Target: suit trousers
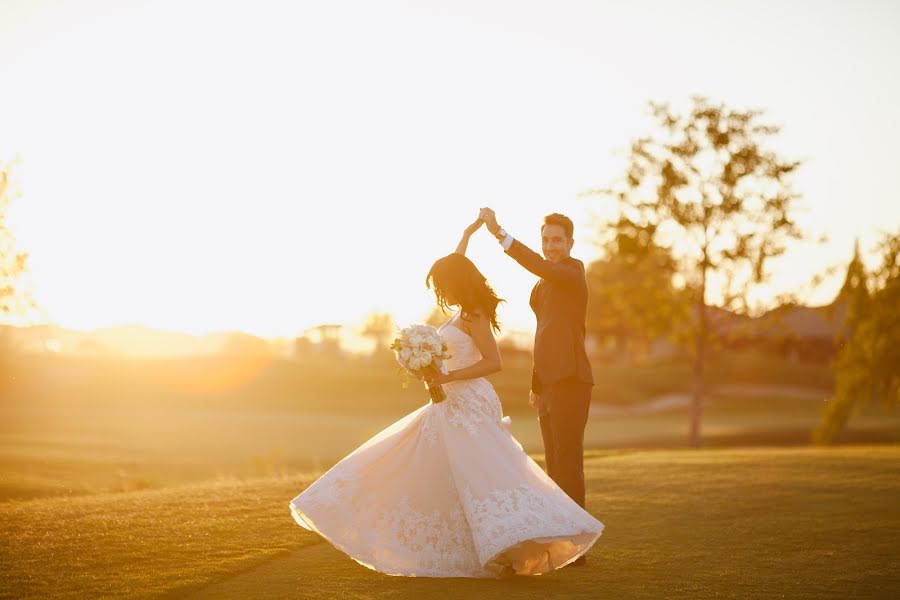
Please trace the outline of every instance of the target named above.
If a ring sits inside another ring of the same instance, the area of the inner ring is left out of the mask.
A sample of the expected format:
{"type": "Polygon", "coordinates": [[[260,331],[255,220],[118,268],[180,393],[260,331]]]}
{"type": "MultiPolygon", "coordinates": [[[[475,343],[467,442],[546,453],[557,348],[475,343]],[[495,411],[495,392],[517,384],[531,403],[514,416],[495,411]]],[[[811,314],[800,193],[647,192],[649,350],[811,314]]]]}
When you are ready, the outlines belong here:
{"type": "Polygon", "coordinates": [[[585,507],[585,487],[583,461],[584,451],[584,436],[590,404],[592,384],[583,382],[571,378],[549,385],[542,386],[541,402],[549,407],[549,413],[538,416],[545,450],[545,457],[548,475],[581,507],[585,507]]]}

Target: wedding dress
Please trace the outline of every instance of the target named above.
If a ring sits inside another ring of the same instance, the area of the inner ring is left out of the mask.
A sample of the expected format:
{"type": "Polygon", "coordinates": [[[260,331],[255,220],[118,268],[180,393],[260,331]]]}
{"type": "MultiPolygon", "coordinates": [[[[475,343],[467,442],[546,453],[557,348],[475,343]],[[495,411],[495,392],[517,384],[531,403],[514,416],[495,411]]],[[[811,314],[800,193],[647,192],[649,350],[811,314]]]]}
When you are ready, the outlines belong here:
{"type": "MultiPolygon", "coordinates": [[[[442,403],[428,403],[381,431],[338,463],[288,504],[296,523],[320,535],[362,565],[389,575],[435,577],[498,577],[511,574],[536,575],[564,566],[587,552],[603,532],[604,525],[569,498],[524,451],[508,430],[509,417],[503,417],[500,400],[488,380],[481,378],[443,384],[447,397],[442,403]]],[[[453,325],[458,315],[439,328],[452,357],[445,363],[451,371],[473,364],[482,358],[470,335],[453,325]]]]}

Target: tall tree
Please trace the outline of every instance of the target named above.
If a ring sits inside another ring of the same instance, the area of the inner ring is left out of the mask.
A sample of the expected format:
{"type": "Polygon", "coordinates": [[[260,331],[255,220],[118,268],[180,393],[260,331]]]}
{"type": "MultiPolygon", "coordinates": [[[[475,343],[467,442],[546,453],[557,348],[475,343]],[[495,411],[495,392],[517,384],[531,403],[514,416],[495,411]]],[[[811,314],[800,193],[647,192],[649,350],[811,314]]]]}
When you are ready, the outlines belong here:
{"type": "Polygon", "coordinates": [[[846,303],[843,325],[838,335],[839,351],[834,363],[835,379],[835,393],[826,404],[820,424],[813,433],[813,440],[819,443],[829,443],[845,426],[853,414],[868,404],[878,402],[893,408],[900,406],[900,307],[900,232],[885,236],[878,248],[881,255],[881,264],[872,273],[867,273],[856,248],[845,281],[836,301],[846,303]]]}
{"type": "Polygon", "coordinates": [[[762,111],[733,109],[696,96],[688,113],[679,115],[666,104],[649,103],[659,128],[654,134],[638,139],[631,145],[625,176],[608,188],[591,191],[617,199],[620,213],[615,229],[642,228],[653,232],[653,243],[669,250],[677,261],[684,288],[691,291],[692,317],[690,321],[694,368],[690,429],[690,445],[699,446],[701,413],[704,393],[704,366],[709,340],[709,308],[712,302],[730,310],[748,310],[747,292],[752,285],[766,280],[768,260],[783,253],[790,240],[804,238],[792,214],[799,196],[792,190],[789,179],[801,163],[783,159],[765,145],[781,128],[760,122],[762,111]]]}
{"type": "MultiPolygon", "coordinates": [[[[841,309],[845,310],[849,306],[863,307],[868,300],[869,293],[868,288],[869,283],[866,269],[861,256],[858,238],[854,245],[854,251],[841,287],[831,306],[833,313],[841,309]]],[[[846,328],[848,324],[845,322],[842,330],[838,335],[838,339],[846,337],[846,328]]]]}
{"type": "Polygon", "coordinates": [[[26,266],[28,254],[17,249],[16,239],[6,223],[7,210],[12,200],[17,196],[12,181],[12,164],[0,165],[0,311],[5,322],[28,311],[33,305],[30,295],[24,284],[23,277],[27,270],[26,266]]]}
{"type": "Polygon", "coordinates": [[[612,235],[600,240],[605,256],[588,264],[586,275],[590,293],[587,310],[587,331],[598,337],[605,347],[619,355],[647,349],[654,339],[662,335],[673,334],[686,319],[684,293],[673,286],[676,264],[668,250],[655,244],[653,227],[641,228],[626,222],[612,229],[612,235]]]}
{"type": "MultiPolygon", "coordinates": [[[[0,314],[0,325],[7,325],[11,321],[28,313],[35,305],[23,278],[27,270],[28,254],[17,249],[16,239],[6,222],[7,210],[11,201],[17,196],[12,180],[12,164],[0,165],[0,314]]],[[[0,388],[8,382],[13,362],[12,357],[13,349],[5,329],[0,334],[0,388]]]]}

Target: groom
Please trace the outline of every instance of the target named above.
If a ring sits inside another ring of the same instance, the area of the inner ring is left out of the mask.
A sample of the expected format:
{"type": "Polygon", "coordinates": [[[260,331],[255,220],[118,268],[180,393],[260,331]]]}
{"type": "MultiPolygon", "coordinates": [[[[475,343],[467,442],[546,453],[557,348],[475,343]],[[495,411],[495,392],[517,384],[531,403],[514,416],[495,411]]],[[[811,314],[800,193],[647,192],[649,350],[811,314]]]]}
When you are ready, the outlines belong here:
{"type": "Polygon", "coordinates": [[[588,292],[583,262],[570,256],[573,243],[573,223],[568,217],[555,213],[545,217],[541,230],[543,258],[515,239],[499,226],[494,211],[489,208],[481,208],[480,215],[490,233],[496,237],[508,255],[529,271],[541,278],[531,292],[530,304],[537,318],[530,402],[538,411],[548,475],[581,507],[585,507],[585,487],[583,465],[583,444],[593,382],[592,372],[585,348],[585,323],[588,292]]]}

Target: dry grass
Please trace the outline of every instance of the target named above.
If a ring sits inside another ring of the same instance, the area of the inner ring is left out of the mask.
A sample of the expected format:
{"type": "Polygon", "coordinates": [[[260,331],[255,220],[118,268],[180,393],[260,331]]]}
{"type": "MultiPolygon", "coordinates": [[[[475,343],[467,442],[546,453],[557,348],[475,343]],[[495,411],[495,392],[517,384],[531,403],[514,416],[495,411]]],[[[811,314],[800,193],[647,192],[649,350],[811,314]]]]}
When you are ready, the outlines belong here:
{"type": "MultiPolygon", "coordinates": [[[[391,360],[322,361],[313,365],[281,360],[246,363],[234,358],[147,360],[23,357],[14,384],[0,396],[0,500],[154,489],[220,477],[257,477],[324,468],[349,452],[376,432],[426,401],[421,388],[402,389],[391,360]]],[[[821,412],[821,401],[791,396],[747,399],[713,397],[704,418],[704,445],[711,446],[806,444],[821,412]]],[[[592,418],[586,432],[587,448],[672,448],[685,446],[688,418],[682,409],[658,414],[592,418]]],[[[684,362],[638,365],[596,364],[595,401],[609,405],[644,400],[652,395],[689,389],[689,368],[684,362]]],[[[711,382],[786,384],[823,390],[831,383],[827,367],[788,364],[773,357],[735,355],[719,359],[710,366],[711,382]]],[[[493,380],[507,413],[513,416],[513,432],[529,452],[543,451],[539,431],[526,400],[530,369],[529,360],[511,359],[493,380]]],[[[864,416],[853,421],[851,430],[841,442],[900,442],[900,417],[864,416]]]]}
{"type": "Polygon", "coordinates": [[[20,598],[146,597],[150,597],[180,587],[204,584],[317,540],[299,535],[285,507],[295,492],[308,484],[308,476],[235,482],[223,481],[196,486],[115,494],[100,494],[73,498],[6,502],[0,505],[2,528],[0,549],[1,597],[20,598]]]}
{"type": "Polygon", "coordinates": [[[584,569],[567,569],[544,577],[494,581],[391,578],[366,570],[292,522],[285,504],[309,479],[269,479],[57,500],[52,499],[0,503],[2,594],[11,597],[151,597],[167,592],[172,596],[298,598],[511,598],[894,598],[900,584],[900,446],[680,451],[607,451],[590,453],[587,468],[590,510],[608,526],[584,569]]]}

